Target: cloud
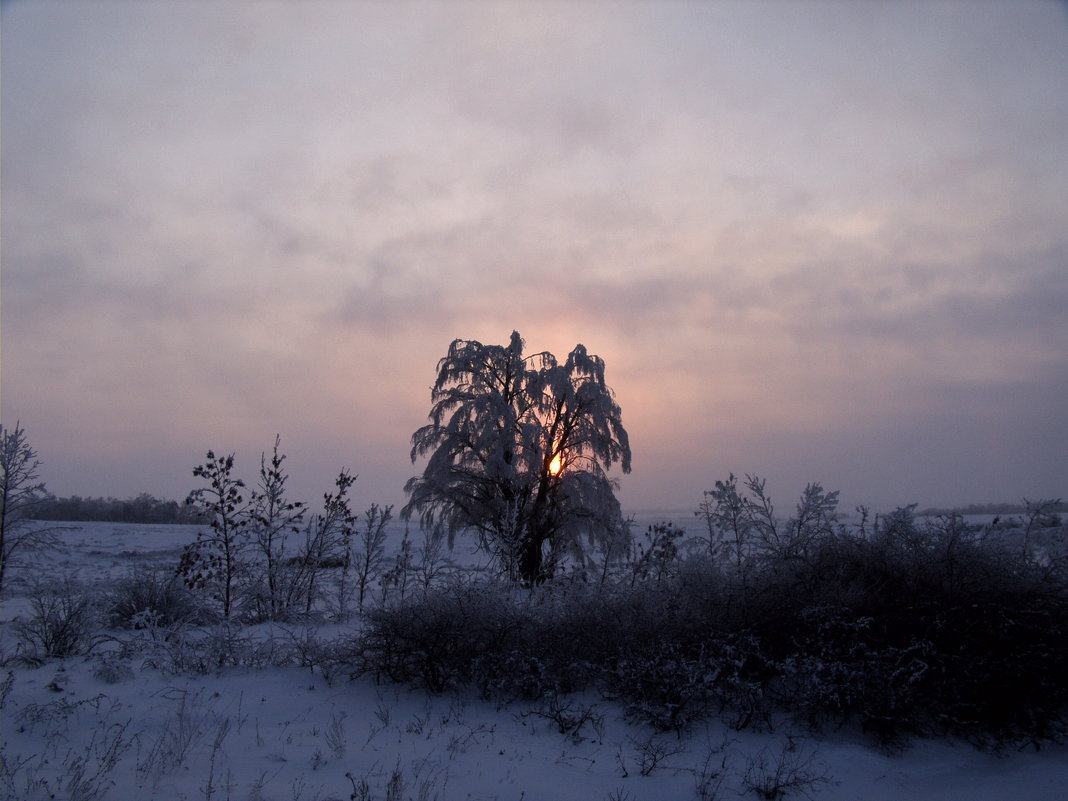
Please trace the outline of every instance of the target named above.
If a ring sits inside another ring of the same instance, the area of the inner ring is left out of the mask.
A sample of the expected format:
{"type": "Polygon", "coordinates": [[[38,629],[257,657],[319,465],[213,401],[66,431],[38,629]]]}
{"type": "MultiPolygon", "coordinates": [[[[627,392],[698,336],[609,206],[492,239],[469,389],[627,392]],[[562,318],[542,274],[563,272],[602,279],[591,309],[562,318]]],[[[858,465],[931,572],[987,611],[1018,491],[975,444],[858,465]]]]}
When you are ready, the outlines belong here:
{"type": "MultiPolygon", "coordinates": [[[[261,450],[277,430],[323,474],[328,463],[347,461],[392,500],[408,471],[406,436],[424,420],[434,365],[454,336],[501,343],[516,327],[534,348],[564,353],[580,341],[605,358],[636,448],[635,498],[698,496],[685,476],[807,462],[874,487],[922,453],[925,436],[962,455],[934,463],[963,472],[996,425],[1020,435],[1008,465],[1063,422],[1050,402],[1064,386],[1065,294],[1068,105],[1060,82],[1068,56],[1060,11],[1038,3],[965,15],[941,5],[921,10],[868,5],[636,4],[607,11],[602,4],[323,4],[299,10],[238,4],[206,10],[179,4],[5,5],[3,194],[4,412],[37,417],[42,447],[84,465],[95,447],[116,464],[156,442],[162,460],[186,462],[189,446],[261,450]],[[858,469],[857,451],[891,454],[883,468],[858,469]],[[343,458],[346,447],[383,478],[343,458]]],[[[1045,451],[1019,482],[1066,481],[1064,464],[1045,451]]],[[[975,468],[976,486],[995,489],[995,468],[975,468]]],[[[934,467],[919,472],[951,491],[934,467]]]]}

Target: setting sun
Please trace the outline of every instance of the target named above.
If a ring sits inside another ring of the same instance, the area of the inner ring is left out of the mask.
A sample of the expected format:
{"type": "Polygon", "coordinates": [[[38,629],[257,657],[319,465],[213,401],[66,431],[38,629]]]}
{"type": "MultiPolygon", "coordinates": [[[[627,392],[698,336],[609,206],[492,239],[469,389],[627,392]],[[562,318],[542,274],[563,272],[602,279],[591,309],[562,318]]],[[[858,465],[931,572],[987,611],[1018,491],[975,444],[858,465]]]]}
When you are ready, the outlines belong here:
{"type": "Polygon", "coordinates": [[[562,468],[561,454],[557,453],[552,460],[549,466],[549,470],[551,475],[555,476],[559,474],[562,468]]]}

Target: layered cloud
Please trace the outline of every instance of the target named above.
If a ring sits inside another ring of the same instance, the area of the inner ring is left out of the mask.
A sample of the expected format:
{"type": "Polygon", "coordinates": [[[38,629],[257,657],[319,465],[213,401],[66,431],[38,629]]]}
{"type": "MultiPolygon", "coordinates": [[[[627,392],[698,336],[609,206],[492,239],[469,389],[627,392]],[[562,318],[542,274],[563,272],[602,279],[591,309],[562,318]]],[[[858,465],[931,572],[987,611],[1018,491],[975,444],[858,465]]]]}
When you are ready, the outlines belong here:
{"type": "Polygon", "coordinates": [[[424,420],[434,365],[454,336],[502,342],[517,328],[532,348],[564,353],[578,341],[605,357],[635,447],[635,470],[622,489],[630,505],[682,506],[729,470],[766,472],[790,493],[800,481],[821,480],[862,503],[949,503],[1065,492],[1068,465],[1056,434],[1068,428],[1068,262],[1068,92],[1068,14],[1054,2],[1002,6],[754,3],[576,4],[301,4],[86,4],[9,3],[3,9],[3,417],[26,424],[57,493],[184,493],[189,469],[206,449],[238,450],[251,465],[279,430],[305,487],[323,486],[342,464],[361,472],[367,495],[394,502],[408,473],[407,436],[424,420]]]}

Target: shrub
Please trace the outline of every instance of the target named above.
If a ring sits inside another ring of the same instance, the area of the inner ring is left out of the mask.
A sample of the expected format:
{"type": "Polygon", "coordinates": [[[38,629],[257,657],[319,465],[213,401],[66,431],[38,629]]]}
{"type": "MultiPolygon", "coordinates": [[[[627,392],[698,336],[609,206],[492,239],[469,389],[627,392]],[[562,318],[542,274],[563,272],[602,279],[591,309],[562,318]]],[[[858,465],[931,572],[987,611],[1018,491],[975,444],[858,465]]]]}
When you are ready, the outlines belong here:
{"type": "Polygon", "coordinates": [[[420,593],[368,612],[359,644],[362,670],[439,690],[468,682],[497,697],[537,699],[595,687],[625,704],[631,715],[664,730],[681,730],[703,715],[728,713],[733,727],[766,725],[777,708],[813,727],[856,721],[884,745],[911,735],[954,734],[981,744],[1064,736],[1068,692],[1068,585],[1062,572],[1029,560],[1018,548],[1008,550],[951,515],[920,527],[908,508],[880,520],[870,537],[825,531],[809,541],[802,552],[760,552],[738,566],[734,558],[717,564],[708,554],[680,560],[657,581],[587,583],[559,578],[522,591],[508,584],[466,582],[420,593]]]}
{"type": "Polygon", "coordinates": [[[957,516],[946,516],[920,527],[905,509],[885,520],[871,539],[841,535],[823,537],[800,563],[762,565],[758,587],[745,598],[746,625],[759,636],[782,671],[777,683],[782,704],[811,723],[856,718],[878,738],[892,740],[908,733],[950,733],[978,740],[1060,736],[1068,700],[1068,616],[1068,592],[1058,575],[994,540],[983,540],[957,516]]]}
{"type": "Polygon", "coordinates": [[[49,658],[59,658],[89,653],[96,644],[94,633],[98,623],[97,598],[70,576],[55,584],[40,584],[33,588],[30,595],[32,614],[28,619],[17,618],[14,627],[23,658],[33,663],[49,658]]]}
{"type": "Polygon", "coordinates": [[[174,636],[148,644],[144,666],[173,674],[208,674],[232,667],[254,668],[291,666],[299,663],[299,654],[292,637],[256,636],[232,622],[223,621],[218,624],[176,633],[174,636]]]}
{"type": "Polygon", "coordinates": [[[664,731],[683,731],[694,721],[709,714],[717,700],[717,685],[720,678],[719,666],[699,655],[690,655],[677,646],[667,644],[652,653],[635,652],[620,660],[612,672],[608,682],[612,694],[626,704],[628,713],[664,731]]]}
{"type": "Polygon", "coordinates": [[[502,585],[454,582],[443,587],[434,589],[401,603],[372,610],[366,614],[367,626],[361,640],[365,668],[379,675],[384,674],[393,681],[419,683],[436,692],[475,678],[472,669],[483,653],[507,653],[509,640],[523,617],[521,608],[505,597],[508,589],[502,585]]]}
{"type": "Polygon", "coordinates": [[[815,788],[832,782],[823,764],[816,762],[816,753],[791,737],[777,750],[763,749],[755,755],[747,758],[742,783],[743,787],[766,801],[776,801],[790,794],[797,793],[811,798],[815,788]]]}
{"type": "Polygon", "coordinates": [[[129,574],[107,597],[105,616],[107,624],[110,628],[131,629],[163,628],[172,629],[187,625],[196,625],[209,622],[213,616],[183,584],[182,580],[172,574],[153,570],[146,570],[129,574]]]}
{"type": "Polygon", "coordinates": [[[111,684],[116,684],[124,682],[134,678],[134,672],[130,665],[125,662],[114,659],[106,659],[97,663],[93,668],[93,676],[104,683],[111,684]]]}

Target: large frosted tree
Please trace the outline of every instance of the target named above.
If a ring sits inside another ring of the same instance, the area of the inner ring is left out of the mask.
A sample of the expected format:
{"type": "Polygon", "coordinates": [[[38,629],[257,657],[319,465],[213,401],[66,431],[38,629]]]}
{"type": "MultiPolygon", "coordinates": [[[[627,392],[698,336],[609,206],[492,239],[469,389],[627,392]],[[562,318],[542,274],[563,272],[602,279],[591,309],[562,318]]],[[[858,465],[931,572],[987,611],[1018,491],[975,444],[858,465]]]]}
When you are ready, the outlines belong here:
{"type": "Polygon", "coordinates": [[[401,514],[407,519],[417,512],[424,526],[447,532],[450,539],[463,530],[477,534],[481,547],[490,552],[513,578],[531,582],[543,580],[568,553],[580,554],[583,543],[617,538],[624,524],[609,471],[617,462],[624,473],[631,470],[631,452],[620,409],[605,382],[605,362],[577,344],[563,364],[546,351],[524,357],[524,340],[514,331],[507,346],[487,345],[471,340],[454,339],[439,366],[431,398],[430,422],[412,434],[412,461],[429,456],[424,472],[406,482],[409,499],[401,514]]]}

